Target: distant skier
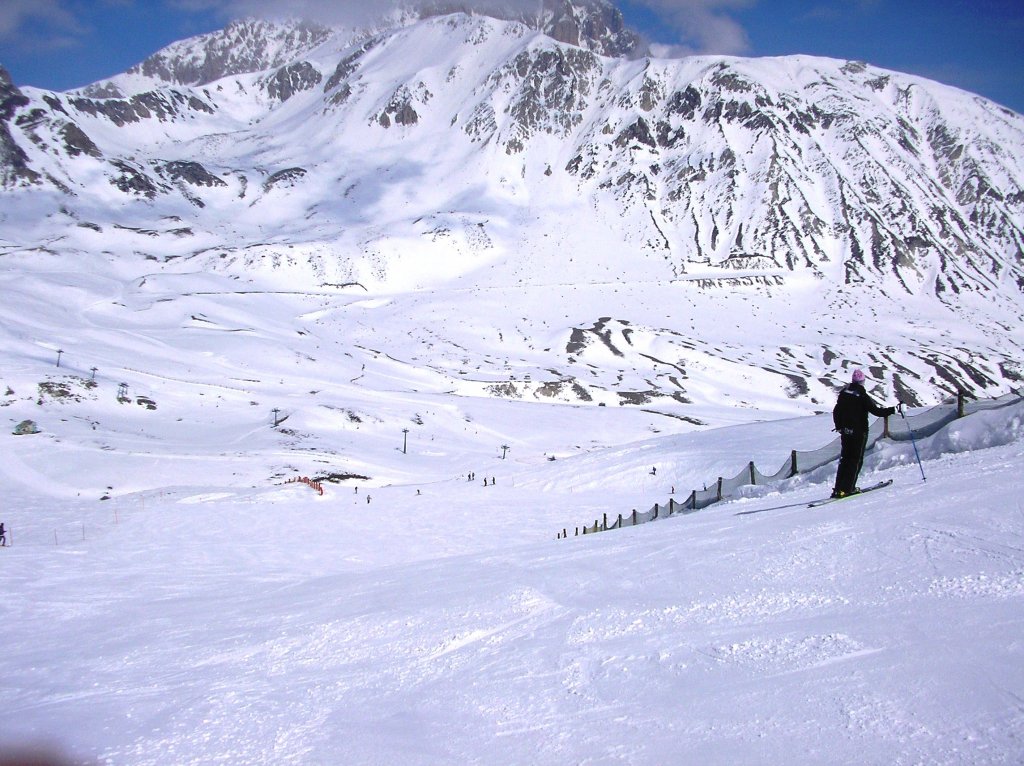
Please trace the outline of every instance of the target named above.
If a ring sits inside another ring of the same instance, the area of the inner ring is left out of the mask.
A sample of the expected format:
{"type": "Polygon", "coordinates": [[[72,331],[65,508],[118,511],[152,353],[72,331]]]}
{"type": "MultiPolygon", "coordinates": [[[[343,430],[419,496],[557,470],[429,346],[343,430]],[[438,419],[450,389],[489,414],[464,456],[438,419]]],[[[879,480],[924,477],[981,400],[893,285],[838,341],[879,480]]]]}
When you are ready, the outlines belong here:
{"type": "Polygon", "coordinates": [[[3,523],[0,523],[0,546],[6,547],[7,543],[7,537],[5,527],[3,523]]]}
{"type": "Polygon", "coordinates": [[[861,470],[868,437],[868,413],[880,417],[889,417],[897,411],[895,407],[881,407],[866,392],[864,386],[865,375],[862,370],[857,369],[853,371],[851,383],[840,392],[833,413],[834,429],[841,434],[841,454],[832,497],[840,498],[857,492],[856,482],[861,470]]]}

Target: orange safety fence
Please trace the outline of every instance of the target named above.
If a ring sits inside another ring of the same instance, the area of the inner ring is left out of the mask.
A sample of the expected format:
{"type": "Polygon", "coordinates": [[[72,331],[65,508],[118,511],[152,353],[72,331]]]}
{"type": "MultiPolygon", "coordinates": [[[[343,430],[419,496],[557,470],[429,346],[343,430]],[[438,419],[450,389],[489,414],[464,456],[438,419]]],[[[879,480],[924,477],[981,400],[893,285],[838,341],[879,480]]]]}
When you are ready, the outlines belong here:
{"type": "Polygon", "coordinates": [[[302,483],[310,487],[316,491],[322,496],[324,493],[322,485],[320,481],[311,479],[308,477],[303,476],[299,477],[294,477],[285,481],[286,484],[291,483],[302,483]]]}

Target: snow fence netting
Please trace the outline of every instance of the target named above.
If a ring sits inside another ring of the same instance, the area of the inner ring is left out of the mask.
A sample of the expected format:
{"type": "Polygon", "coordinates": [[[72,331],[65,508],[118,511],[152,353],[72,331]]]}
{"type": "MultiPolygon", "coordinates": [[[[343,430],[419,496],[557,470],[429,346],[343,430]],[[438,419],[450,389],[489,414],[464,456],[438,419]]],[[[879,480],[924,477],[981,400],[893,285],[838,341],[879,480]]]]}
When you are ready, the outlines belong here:
{"type": "MultiPolygon", "coordinates": [[[[664,504],[657,503],[645,512],[633,511],[627,514],[620,514],[611,524],[604,520],[582,528],[584,534],[636,525],[682,513],[692,513],[732,496],[742,487],[752,485],[765,485],[786,479],[800,473],[809,473],[838,459],[841,449],[841,439],[837,437],[822,447],[808,451],[793,450],[789,456],[774,473],[764,474],[751,461],[731,478],[718,477],[704,484],[702,489],[694,489],[685,502],[680,503],[671,498],[664,504]]],[[[978,412],[999,409],[1024,401],[1020,392],[1014,391],[997,398],[965,402],[962,397],[933,407],[910,416],[895,415],[887,419],[876,419],[870,423],[866,450],[871,450],[880,439],[885,438],[895,441],[905,441],[931,436],[958,418],[978,412]]]]}

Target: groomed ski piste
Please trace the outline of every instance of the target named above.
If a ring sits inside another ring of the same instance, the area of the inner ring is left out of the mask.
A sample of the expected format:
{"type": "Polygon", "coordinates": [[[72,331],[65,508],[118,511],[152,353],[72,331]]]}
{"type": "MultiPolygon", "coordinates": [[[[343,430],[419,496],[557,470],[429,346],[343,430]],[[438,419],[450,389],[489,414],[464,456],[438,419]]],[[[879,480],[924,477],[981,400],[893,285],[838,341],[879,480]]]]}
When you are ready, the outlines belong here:
{"type": "MultiPolygon", "coordinates": [[[[67,416],[60,435],[3,436],[3,513],[13,546],[0,550],[0,745],[6,755],[40,747],[74,761],[117,764],[928,763],[1017,764],[1024,749],[1024,507],[1020,491],[1024,449],[1024,404],[971,415],[918,442],[926,482],[908,442],[882,442],[868,455],[861,482],[893,479],[892,487],[820,508],[805,505],[829,493],[835,464],[660,523],[556,541],[556,532],[576,519],[639,506],[664,493],[674,476],[719,474],[753,458],[769,464],[795,447],[812,448],[831,438],[828,415],[792,418],[654,438],[553,460],[521,450],[468,457],[472,440],[385,445],[362,457],[393,478],[386,486],[326,485],[323,496],[302,484],[257,484],[252,465],[269,457],[271,428],[238,436],[251,453],[227,453],[221,432],[155,442],[126,428],[102,432],[103,448],[87,446],[95,423],[67,416]],[[116,476],[102,501],[93,482],[96,475],[116,476]]],[[[520,405],[516,412],[523,433],[568,426],[559,409],[520,405]]],[[[512,403],[478,402],[474,423],[508,419],[512,403]]]]}

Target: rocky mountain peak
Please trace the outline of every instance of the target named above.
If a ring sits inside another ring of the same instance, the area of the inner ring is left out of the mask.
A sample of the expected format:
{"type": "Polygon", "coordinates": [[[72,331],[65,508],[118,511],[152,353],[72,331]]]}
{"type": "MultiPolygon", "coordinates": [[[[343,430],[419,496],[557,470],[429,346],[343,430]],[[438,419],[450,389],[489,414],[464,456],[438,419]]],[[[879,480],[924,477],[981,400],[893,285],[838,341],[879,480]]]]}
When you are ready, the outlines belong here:
{"type": "Polygon", "coordinates": [[[227,76],[275,69],[291,62],[326,41],[333,33],[330,28],[309,21],[297,21],[280,23],[249,18],[232,22],[222,30],[173,44],[163,49],[129,70],[129,74],[139,74],[180,85],[203,85],[227,76]]]}
{"type": "Polygon", "coordinates": [[[29,104],[29,99],[14,85],[9,72],[0,65],[0,188],[24,181],[33,182],[39,180],[39,175],[29,167],[27,155],[14,139],[8,127],[9,122],[19,108],[29,104]]]}
{"type": "MultiPolygon", "coordinates": [[[[228,76],[275,70],[294,64],[311,51],[338,34],[341,30],[306,20],[273,21],[248,18],[231,22],[223,29],[169,45],[128,70],[128,75],[140,75],[174,85],[201,86],[228,76]]],[[[618,57],[646,55],[647,48],[638,34],[627,27],[619,9],[607,0],[540,0],[535,4],[505,0],[428,0],[405,9],[381,24],[404,24],[427,18],[460,13],[488,16],[505,21],[516,21],[544,33],[559,42],[583,48],[601,56],[618,57]]],[[[118,98],[124,95],[117,84],[105,80],[82,89],[78,93],[93,98],[118,98]]]]}
{"type": "Polygon", "coordinates": [[[647,51],[638,34],[626,27],[622,14],[615,6],[602,0],[589,0],[585,2],[566,0],[545,0],[544,31],[556,40],[586,48],[600,55],[613,56],[624,56],[643,55],[647,51]]]}
{"type": "Polygon", "coordinates": [[[8,71],[2,66],[0,66],[0,119],[8,119],[15,107],[28,103],[28,101],[18,87],[14,84],[8,71]]]}
{"type": "Polygon", "coordinates": [[[642,55],[646,53],[646,47],[637,33],[627,27],[619,8],[606,0],[540,0],[531,7],[500,0],[482,3],[452,2],[438,0],[422,6],[419,16],[427,17],[457,13],[480,13],[500,19],[518,21],[543,32],[557,41],[587,49],[599,55],[616,57],[642,55]]]}

